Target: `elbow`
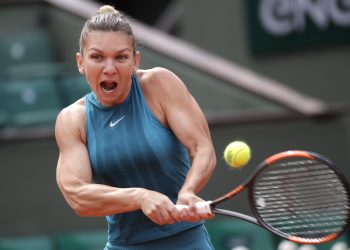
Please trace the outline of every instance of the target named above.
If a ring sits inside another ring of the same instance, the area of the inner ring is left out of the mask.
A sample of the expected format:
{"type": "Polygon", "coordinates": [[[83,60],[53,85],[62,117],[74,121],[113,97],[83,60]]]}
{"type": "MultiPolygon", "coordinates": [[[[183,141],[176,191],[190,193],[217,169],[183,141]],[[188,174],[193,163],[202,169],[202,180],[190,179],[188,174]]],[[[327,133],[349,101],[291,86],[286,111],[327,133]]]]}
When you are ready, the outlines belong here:
{"type": "Polygon", "coordinates": [[[205,154],[207,157],[207,171],[208,175],[212,175],[212,173],[213,173],[217,163],[217,159],[214,147],[213,146],[209,146],[208,148],[207,146],[207,152],[206,150],[205,154]]]}
{"type": "Polygon", "coordinates": [[[72,206],[71,207],[74,211],[76,215],[83,217],[87,217],[92,216],[90,210],[86,208],[86,207],[79,204],[78,205],[72,206]]]}
{"type": "Polygon", "coordinates": [[[212,163],[212,169],[214,169],[217,163],[217,158],[215,152],[213,152],[212,163]]]}
{"type": "Polygon", "coordinates": [[[78,187],[73,185],[69,185],[63,182],[58,180],[58,185],[67,203],[78,216],[86,217],[89,216],[89,211],[90,211],[84,204],[80,196],[81,191],[78,187]]]}
{"type": "Polygon", "coordinates": [[[215,167],[217,163],[217,159],[215,150],[213,145],[212,144],[205,147],[205,151],[203,153],[208,156],[208,164],[210,169],[213,170],[214,170],[215,167]]]}
{"type": "Polygon", "coordinates": [[[215,168],[217,163],[217,159],[214,148],[212,150],[212,155],[210,163],[210,167],[212,172],[213,172],[215,168]]]}
{"type": "Polygon", "coordinates": [[[89,217],[93,215],[91,212],[91,209],[87,207],[81,199],[74,198],[70,198],[70,200],[67,200],[67,201],[69,205],[75,213],[77,215],[83,217],[89,217]]]}

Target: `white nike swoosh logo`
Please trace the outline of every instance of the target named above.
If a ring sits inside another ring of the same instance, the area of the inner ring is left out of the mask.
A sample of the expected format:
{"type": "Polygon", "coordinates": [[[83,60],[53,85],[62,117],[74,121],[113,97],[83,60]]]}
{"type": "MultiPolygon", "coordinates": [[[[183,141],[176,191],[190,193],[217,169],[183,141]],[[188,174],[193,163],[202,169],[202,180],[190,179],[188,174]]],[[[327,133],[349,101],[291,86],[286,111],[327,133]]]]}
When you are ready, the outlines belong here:
{"type": "Polygon", "coordinates": [[[117,125],[125,116],[126,115],[123,116],[114,122],[113,123],[111,120],[110,125],[111,128],[117,125]]]}

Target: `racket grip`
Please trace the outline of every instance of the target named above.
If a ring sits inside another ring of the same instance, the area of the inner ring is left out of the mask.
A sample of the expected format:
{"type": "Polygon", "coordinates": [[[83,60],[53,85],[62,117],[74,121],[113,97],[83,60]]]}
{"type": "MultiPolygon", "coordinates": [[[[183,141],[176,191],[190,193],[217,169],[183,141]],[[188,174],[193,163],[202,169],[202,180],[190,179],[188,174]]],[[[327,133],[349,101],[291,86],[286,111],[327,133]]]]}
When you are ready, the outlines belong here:
{"type": "MultiPolygon", "coordinates": [[[[202,201],[204,202],[199,202],[195,203],[195,205],[197,209],[198,214],[202,214],[203,215],[208,214],[212,214],[211,207],[210,208],[211,201],[202,201]]],[[[187,205],[175,205],[177,209],[181,211],[181,210],[190,207],[187,205]]]]}

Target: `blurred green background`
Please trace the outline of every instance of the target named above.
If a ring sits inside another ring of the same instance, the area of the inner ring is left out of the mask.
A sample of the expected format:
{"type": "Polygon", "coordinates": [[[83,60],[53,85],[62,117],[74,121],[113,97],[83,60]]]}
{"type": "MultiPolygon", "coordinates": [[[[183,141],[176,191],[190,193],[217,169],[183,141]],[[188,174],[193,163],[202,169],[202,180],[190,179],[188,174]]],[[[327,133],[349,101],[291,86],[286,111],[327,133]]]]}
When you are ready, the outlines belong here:
{"type": "MultiPolygon", "coordinates": [[[[132,17],[137,27],[145,27],[155,32],[139,39],[138,48],[141,52],[141,69],[159,66],[168,68],[180,76],[202,108],[208,120],[218,160],[217,168],[207,186],[202,190],[201,195],[204,199],[211,199],[243,181],[262,160],[272,154],[289,149],[300,149],[318,152],[332,158],[349,179],[350,127],[349,104],[350,97],[349,72],[350,44],[349,40],[350,24],[346,23],[350,15],[349,7],[331,0],[339,9],[345,21],[340,25],[332,19],[317,19],[313,14],[313,7],[325,17],[331,15],[315,1],[305,1],[313,4],[309,9],[303,10],[304,16],[287,9],[285,15],[290,18],[289,33],[273,37],[265,28],[258,17],[265,0],[222,0],[160,1],[102,1],[116,6],[132,17]],[[217,71],[220,65],[216,59],[223,60],[228,69],[241,69],[246,74],[251,73],[262,81],[273,81],[278,83],[276,88],[270,89],[267,94],[262,90],[254,91],[246,86],[200,67],[183,59],[186,55],[172,56],[181,46],[204,53],[207,57],[204,63],[217,71]],[[225,145],[234,140],[245,140],[252,148],[252,160],[242,171],[229,169],[224,163],[222,156],[225,145]],[[285,87],[305,100],[316,100],[324,108],[318,113],[308,113],[309,106],[296,109],[288,105],[289,95],[281,96],[281,102],[272,97],[285,87]],[[157,41],[164,35],[178,45],[173,52],[169,42],[169,54],[157,49],[157,41]]],[[[0,194],[1,200],[0,225],[0,249],[101,249],[107,235],[105,218],[79,218],[68,206],[56,186],[55,173],[58,152],[54,137],[54,122],[59,111],[79,98],[89,91],[88,85],[76,70],[75,60],[81,28],[90,11],[103,2],[83,1],[11,1],[1,0],[0,5],[0,133],[0,194]]],[[[232,249],[240,244],[255,249],[276,249],[280,240],[254,226],[218,216],[216,220],[208,222],[208,228],[218,249],[232,249]]],[[[224,205],[239,212],[250,213],[245,194],[241,194],[238,198],[224,205]]],[[[323,245],[316,249],[331,249],[331,245],[323,245]]],[[[340,240],[347,243],[347,233],[340,240]]],[[[273,16],[278,23],[278,15],[273,16]]]]}

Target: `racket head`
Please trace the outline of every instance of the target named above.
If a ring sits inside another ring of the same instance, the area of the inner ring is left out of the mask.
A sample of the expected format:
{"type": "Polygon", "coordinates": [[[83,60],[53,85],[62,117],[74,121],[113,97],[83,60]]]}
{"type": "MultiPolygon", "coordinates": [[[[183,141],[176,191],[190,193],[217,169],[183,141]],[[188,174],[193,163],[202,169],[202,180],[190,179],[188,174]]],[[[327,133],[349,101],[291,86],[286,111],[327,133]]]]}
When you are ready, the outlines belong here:
{"type": "Polygon", "coordinates": [[[336,238],[347,229],[350,221],[350,208],[349,185],[346,179],[333,162],[327,158],[317,153],[305,151],[292,150],[279,153],[270,157],[260,164],[249,184],[248,190],[250,206],[259,224],[265,228],[281,237],[291,241],[303,244],[318,244],[327,242],[336,238]]]}

